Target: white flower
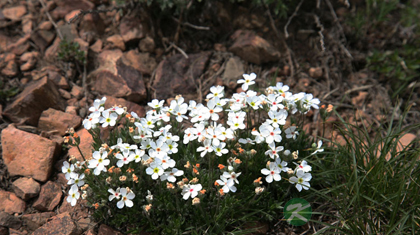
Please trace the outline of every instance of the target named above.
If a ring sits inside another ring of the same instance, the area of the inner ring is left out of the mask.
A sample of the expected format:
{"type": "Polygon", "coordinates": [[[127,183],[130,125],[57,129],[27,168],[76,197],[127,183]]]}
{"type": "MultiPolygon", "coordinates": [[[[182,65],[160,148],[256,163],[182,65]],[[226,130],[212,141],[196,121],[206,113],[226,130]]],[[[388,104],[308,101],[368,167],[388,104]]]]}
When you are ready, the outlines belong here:
{"type": "Polygon", "coordinates": [[[126,188],[121,188],[120,191],[121,200],[117,203],[117,207],[120,209],[121,209],[125,206],[124,205],[128,207],[132,207],[133,206],[133,202],[130,200],[133,199],[135,196],[135,194],[130,190],[128,193],[126,188]]]}
{"type": "Polygon", "coordinates": [[[154,109],[158,109],[162,107],[164,103],[164,100],[158,101],[157,99],[153,99],[152,101],[147,104],[154,109]]]}
{"type": "Polygon", "coordinates": [[[277,142],[281,142],[282,139],[281,134],[281,130],[278,128],[274,129],[274,127],[270,125],[266,124],[262,124],[260,128],[259,127],[261,134],[265,139],[266,143],[270,144],[271,143],[274,141],[277,142]]]}
{"type": "Polygon", "coordinates": [[[162,167],[159,163],[155,161],[156,162],[152,162],[148,168],[146,169],[146,173],[149,175],[151,175],[152,179],[156,180],[156,179],[164,173],[164,169],[162,167]]]}
{"type": "Polygon", "coordinates": [[[104,109],[103,105],[104,105],[106,101],[106,97],[103,97],[101,100],[97,99],[95,99],[95,100],[92,107],[89,108],[89,111],[93,113],[97,113],[96,116],[99,116],[100,114],[104,109]]]}
{"type": "Polygon", "coordinates": [[[227,172],[225,171],[222,176],[228,179],[232,179],[236,184],[239,184],[239,180],[238,182],[237,177],[238,177],[242,174],[240,173],[236,173],[232,171],[231,172],[227,172]]]}
{"type": "Polygon", "coordinates": [[[220,141],[222,141],[226,139],[226,136],[222,135],[222,130],[219,128],[208,128],[207,131],[207,135],[206,133],[205,137],[212,140],[212,144],[215,146],[219,145],[220,143],[220,141]]]}
{"type": "Polygon", "coordinates": [[[310,181],[312,177],[310,173],[306,173],[303,171],[298,170],[296,174],[297,177],[294,176],[290,177],[289,182],[292,184],[296,184],[296,188],[297,188],[299,192],[303,189],[308,190],[310,186],[309,181],[310,181]]]}
{"type": "Polygon", "coordinates": [[[134,159],[136,163],[142,160],[142,156],[143,157],[143,161],[147,156],[146,154],[145,156],[145,152],[144,150],[136,149],[135,152],[131,152],[130,154],[130,158],[134,159]]]}
{"type": "Polygon", "coordinates": [[[322,146],[322,140],[319,140],[317,146],[316,150],[311,154],[310,155],[310,156],[316,154],[320,152],[322,152],[325,150],[321,148],[322,146]]]}
{"type": "Polygon", "coordinates": [[[278,128],[280,124],[281,125],[285,125],[287,116],[288,115],[286,110],[280,110],[279,112],[271,111],[268,112],[268,116],[271,118],[266,120],[267,123],[272,125],[273,127],[278,128]]]}
{"type": "Polygon", "coordinates": [[[248,97],[246,100],[246,101],[250,107],[251,106],[254,109],[256,110],[262,107],[261,105],[261,101],[259,97],[258,96],[254,96],[252,97],[248,97]]]}
{"type": "Polygon", "coordinates": [[[282,84],[284,83],[278,82],[276,85],[276,87],[271,87],[272,89],[276,91],[280,94],[282,94],[288,91],[289,90],[289,86],[285,85],[282,84]]]}
{"type": "Polygon", "coordinates": [[[97,125],[99,122],[99,116],[98,114],[100,113],[91,113],[88,117],[88,118],[83,120],[83,123],[82,123],[85,129],[89,130],[96,127],[96,123],[97,125]]]}
{"type": "Polygon", "coordinates": [[[216,101],[213,99],[212,99],[207,102],[207,106],[209,110],[210,116],[213,121],[217,121],[219,119],[219,115],[216,113],[223,111],[223,109],[219,106],[217,106],[216,101]]]}
{"type": "Polygon", "coordinates": [[[227,154],[229,151],[223,147],[227,146],[226,145],[226,143],[222,142],[220,144],[216,146],[212,146],[213,150],[217,156],[222,156],[222,154],[227,154]]]}
{"type": "Polygon", "coordinates": [[[224,88],[225,87],[217,85],[219,86],[212,86],[210,89],[210,93],[205,97],[208,99],[210,99],[214,97],[219,97],[219,98],[223,97],[223,94],[224,88]]]}
{"type": "Polygon", "coordinates": [[[178,145],[175,141],[169,140],[167,141],[166,142],[166,143],[169,149],[168,152],[168,154],[177,153],[178,151],[178,145]]]}
{"type": "Polygon", "coordinates": [[[269,155],[272,159],[278,158],[279,157],[278,152],[283,151],[285,147],[281,146],[276,147],[274,142],[273,142],[269,144],[270,149],[265,152],[265,155],[269,155]]]}
{"type": "Polygon", "coordinates": [[[223,186],[222,189],[224,193],[228,193],[229,191],[236,192],[237,188],[234,185],[234,181],[231,179],[227,179],[226,177],[222,176],[221,175],[219,180],[216,180],[217,184],[223,186]]]}
{"type": "Polygon", "coordinates": [[[176,180],[175,176],[180,176],[184,174],[185,173],[181,170],[176,169],[178,168],[174,168],[170,171],[164,172],[164,174],[162,174],[160,178],[162,182],[163,181],[168,180],[170,182],[175,182],[176,180]]]}
{"type": "Polygon", "coordinates": [[[299,165],[297,165],[296,170],[297,171],[310,172],[312,169],[313,168],[309,165],[308,164],[306,161],[307,160],[302,160],[301,164],[299,165]]]}
{"type": "Polygon", "coordinates": [[[120,198],[120,188],[116,188],[118,189],[115,191],[114,190],[110,188],[109,190],[108,188],[108,192],[112,194],[109,196],[109,201],[111,201],[115,198],[119,200],[120,198]]]}
{"type": "Polygon", "coordinates": [[[292,126],[290,127],[285,130],[286,136],[286,138],[290,139],[291,138],[296,139],[297,135],[299,134],[296,130],[296,126],[292,126]]]}
{"type": "Polygon", "coordinates": [[[62,173],[65,173],[65,176],[67,180],[70,180],[72,178],[76,178],[74,177],[78,174],[74,172],[74,170],[75,168],[73,164],[69,164],[66,160],[65,162],[64,160],[62,168],[62,173]]]}
{"type": "Polygon", "coordinates": [[[194,128],[188,128],[184,131],[184,135],[183,142],[185,144],[189,144],[187,143],[197,138],[197,130],[194,128]]]}
{"type": "Polygon", "coordinates": [[[175,107],[173,111],[171,113],[175,115],[178,122],[182,122],[183,119],[188,119],[188,117],[184,115],[188,110],[188,105],[185,103],[184,103],[180,105],[175,107]]]}
{"type": "Polygon", "coordinates": [[[289,168],[288,166],[287,168],[287,165],[288,163],[284,161],[282,161],[278,156],[275,160],[275,163],[280,170],[284,172],[288,172],[289,168]]]}
{"type": "Polygon", "coordinates": [[[242,84],[241,88],[245,91],[248,90],[248,86],[251,85],[255,84],[256,74],[254,73],[250,73],[252,74],[247,75],[249,74],[243,74],[243,78],[245,79],[241,79],[237,81],[238,84],[242,84]]]}
{"type": "Polygon", "coordinates": [[[181,194],[182,195],[184,200],[188,200],[189,197],[193,198],[197,196],[199,191],[202,189],[202,185],[200,184],[191,185],[189,184],[184,186],[182,191],[181,194]]]}
{"type": "Polygon", "coordinates": [[[147,203],[151,203],[153,200],[153,196],[150,191],[151,190],[147,190],[148,194],[146,197],[146,200],[149,202],[147,203]]]}
{"type": "Polygon", "coordinates": [[[203,143],[204,145],[203,147],[199,147],[197,148],[197,152],[201,152],[200,156],[203,157],[209,152],[213,152],[213,149],[211,144],[211,140],[209,139],[205,139],[203,143]]]}
{"type": "Polygon", "coordinates": [[[96,151],[92,154],[93,160],[92,158],[89,162],[88,168],[95,168],[94,173],[95,175],[99,175],[101,172],[102,171],[106,171],[105,166],[109,165],[110,161],[109,159],[106,159],[108,155],[108,152],[104,151],[101,156],[100,151],[96,151]]]}
{"type": "Polygon", "coordinates": [[[266,179],[267,183],[271,183],[273,180],[274,179],[275,181],[279,181],[281,180],[280,171],[276,164],[273,162],[272,161],[269,165],[269,169],[263,168],[261,171],[262,174],[267,175],[266,179]]]}
{"type": "Polygon", "coordinates": [[[119,159],[121,159],[117,162],[117,166],[121,168],[123,165],[128,164],[132,161],[134,160],[134,155],[130,154],[133,152],[127,150],[122,152],[123,154],[120,153],[116,154],[116,158],[119,159]]]}
{"type": "Polygon", "coordinates": [[[254,140],[253,140],[249,138],[245,138],[247,139],[240,138],[238,141],[239,143],[244,144],[250,144],[255,145],[254,140]]]}
{"type": "Polygon", "coordinates": [[[71,206],[75,206],[80,196],[80,194],[78,190],[78,187],[75,185],[73,185],[69,191],[68,193],[67,202],[72,204],[71,205],[71,206]]]}
{"type": "Polygon", "coordinates": [[[103,111],[102,114],[103,117],[101,117],[99,122],[102,123],[102,127],[113,126],[116,124],[116,119],[117,121],[118,115],[116,113],[112,113],[109,111],[103,111]]]}
{"type": "Polygon", "coordinates": [[[82,173],[81,175],[77,174],[75,174],[73,178],[71,178],[68,182],[69,185],[74,185],[72,184],[79,186],[79,187],[84,185],[85,183],[83,179],[84,179],[85,175],[85,174],[82,173]]]}

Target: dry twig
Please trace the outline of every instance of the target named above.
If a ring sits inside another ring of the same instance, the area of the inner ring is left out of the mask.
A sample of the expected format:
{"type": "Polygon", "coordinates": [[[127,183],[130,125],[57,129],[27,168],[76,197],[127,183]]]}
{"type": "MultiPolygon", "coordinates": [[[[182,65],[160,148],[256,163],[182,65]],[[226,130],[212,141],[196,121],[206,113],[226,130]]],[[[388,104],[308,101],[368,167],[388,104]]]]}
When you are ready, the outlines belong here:
{"type": "Polygon", "coordinates": [[[49,20],[52,24],[56,30],[58,35],[60,39],[63,39],[63,36],[61,32],[58,28],[57,24],[55,22],[52,18],[48,11],[46,6],[44,0],[39,0],[39,1],[41,4],[49,20]]]}
{"type": "Polygon", "coordinates": [[[292,19],[297,15],[297,12],[300,8],[304,0],[301,0],[300,2],[293,13],[289,18],[284,28],[284,31],[286,39],[290,36],[289,35],[287,29],[289,25],[290,24],[292,19]]]}

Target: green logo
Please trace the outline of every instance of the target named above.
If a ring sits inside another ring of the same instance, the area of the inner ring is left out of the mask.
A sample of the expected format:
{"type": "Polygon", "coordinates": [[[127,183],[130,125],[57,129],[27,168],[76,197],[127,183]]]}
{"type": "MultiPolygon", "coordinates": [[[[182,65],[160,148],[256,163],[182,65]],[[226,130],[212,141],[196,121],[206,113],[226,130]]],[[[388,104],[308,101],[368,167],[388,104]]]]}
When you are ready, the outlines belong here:
{"type": "Polygon", "coordinates": [[[298,198],[294,198],[287,202],[285,206],[284,207],[284,216],[288,223],[295,226],[300,226],[306,224],[309,220],[311,218],[312,212],[311,206],[306,200],[298,198]]]}

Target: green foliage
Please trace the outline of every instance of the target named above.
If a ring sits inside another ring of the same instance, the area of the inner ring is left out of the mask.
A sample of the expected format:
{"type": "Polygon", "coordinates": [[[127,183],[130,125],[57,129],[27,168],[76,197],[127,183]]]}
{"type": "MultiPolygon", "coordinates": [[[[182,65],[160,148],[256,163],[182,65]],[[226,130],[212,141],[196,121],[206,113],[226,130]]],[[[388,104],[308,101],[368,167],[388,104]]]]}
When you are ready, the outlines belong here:
{"type": "MultiPolygon", "coordinates": [[[[403,128],[402,124],[405,117],[401,117],[399,122],[395,124],[391,122],[388,127],[382,127],[375,131],[376,135],[372,138],[366,129],[350,125],[341,119],[340,133],[345,137],[346,144],[342,145],[333,142],[330,150],[326,149],[319,160],[311,162],[319,175],[315,176],[316,180],[312,184],[314,188],[320,187],[313,191],[317,193],[318,200],[324,201],[329,204],[329,211],[337,210],[336,215],[324,214],[335,221],[335,225],[326,227],[317,234],[333,233],[338,234],[420,234],[420,228],[419,224],[420,218],[420,187],[418,179],[420,178],[420,167],[419,160],[420,148],[419,143],[413,142],[404,148],[400,148],[400,138],[407,132],[418,129],[420,125],[403,128]]],[[[315,200],[312,194],[310,199],[315,200]]]]}
{"type": "Polygon", "coordinates": [[[367,67],[373,71],[378,73],[382,76],[386,78],[390,81],[393,90],[392,97],[394,98],[402,93],[411,81],[415,80],[420,78],[420,48],[411,45],[407,45],[399,50],[384,52],[374,51],[373,54],[367,57],[367,67]]]}
{"type": "Polygon", "coordinates": [[[7,101],[11,98],[18,94],[20,90],[19,87],[15,86],[11,87],[6,87],[6,84],[2,81],[4,80],[0,80],[0,102],[3,103],[7,101]]]}
{"type": "Polygon", "coordinates": [[[69,62],[73,63],[84,64],[86,63],[86,57],[85,52],[80,50],[80,45],[76,42],[69,41],[65,38],[60,42],[59,46],[58,59],[65,62],[69,62]]]}

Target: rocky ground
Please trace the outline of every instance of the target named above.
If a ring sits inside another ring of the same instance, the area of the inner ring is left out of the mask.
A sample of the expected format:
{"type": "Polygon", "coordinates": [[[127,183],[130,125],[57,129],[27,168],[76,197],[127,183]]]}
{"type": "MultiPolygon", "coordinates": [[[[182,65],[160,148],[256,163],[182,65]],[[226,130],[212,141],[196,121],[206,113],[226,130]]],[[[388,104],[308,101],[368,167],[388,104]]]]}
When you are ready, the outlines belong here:
{"type": "MultiPolygon", "coordinates": [[[[79,156],[78,150],[62,148],[63,136],[68,128],[74,128],[82,140],[82,152],[90,153],[91,136],[81,127],[82,120],[86,117],[88,108],[96,98],[107,97],[107,107],[117,104],[143,115],[148,101],[154,98],[168,100],[181,93],[188,100],[194,99],[201,102],[211,86],[217,84],[226,86],[227,94],[239,89],[235,81],[244,73],[256,72],[262,88],[272,81],[279,81],[289,85],[294,92],[302,91],[313,93],[324,105],[333,104],[339,113],[351,123],[373,127],[390,120],[390,112],[395,108],[395,119],[399,118],[403,109],[388,95],[391,88],[362,66],[366,51],[350,48],[343,39],[349,29],[338,23],[350,11],[344,4],[334,3],[336,14],[326,13],[315,14],[310,24],[298,16],[288,26],[285,19],[274,18],[263,9],[237,8],[231,5],[215,1],[213,6],[204,6],[204,13],[196,13],[194,20],[170,17],[157,18],[162,21],[156,24],[156,16],[135,4],[119,6],[104,0],[42,0],[14,1],[0,0],[0,60],[1,96],[0,217],[0,234],[49,234],[53,231],[63,234],[118,234],[106,225],[95,224],[90,218],[89,209],[82,205],[71,207],[65,199],[68,190],[67,181],[61,171],[62,162],[70,155],[79,156]],[[79,49],[60,56],[63,40],[78,43],[79,49]],[[314,27],[317,18],[327,24],[314,27]],[[81,56],[75,55],[76,51],[82,51],[81,56]],[[301,30],[309,25],[310,30],[301,30]]],[[[420,85],[413,84],[414,93],[410,99],[403,99],[402,105],[412,105],[405,124],[413,124],[420,116],[419,99],[420,85]]],[[[314,136],[322,134],[318,113],[311,112],[306,116],[309,121],[303,128],[314,136]]],[[[340,141],[340,135],[329,123],[325,135],[340,141]]],[[[405,135],[402,142],[407,143],[420,135],[419,131],[405,135]]],[[[332,117],[328,122],[333,123],[338,118],[332,117]]]]}

